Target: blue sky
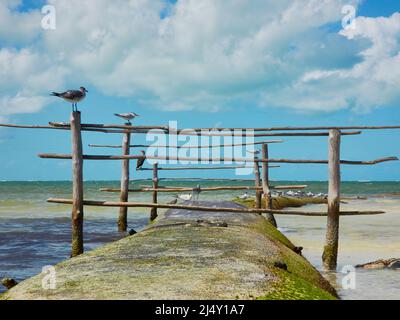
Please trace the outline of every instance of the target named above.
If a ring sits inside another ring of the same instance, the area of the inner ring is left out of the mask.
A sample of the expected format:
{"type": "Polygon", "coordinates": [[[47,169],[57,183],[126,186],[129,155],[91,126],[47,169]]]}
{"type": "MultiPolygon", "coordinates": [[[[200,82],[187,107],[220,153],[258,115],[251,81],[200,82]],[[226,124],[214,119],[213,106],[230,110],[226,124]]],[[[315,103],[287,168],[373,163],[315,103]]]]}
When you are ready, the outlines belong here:
{"type": "MultiPolygon", "coordinates": [[[[171,1],[168,8],[163,1],[142,1],[140,6],[126,9],[121,1],[112,6],[102,1],[87,1],[92,7],[83,5],[73,12],[74,1],[51,1],[57,9],[57,30],[44,32],[40,27],[40,8],[46,1],[22,1],[22,6],[15,6],[16,1],[7,0],[9,13],[0,24],[0,63],[5,73],[0,83],[0,119],[4,122],[35,124],[45,124],[49,121],[69,121],[70,105],[46,95],[52,91],[85,86],[90,92],[81,106],[83,122],[108,123],[117,121],[111,114],[118,112],[135,111],[141,115],[135,123],[143,125],[167,125],[169,120],[176,120],[181,128],[202,127],[240,127],[358,125],[395,125],[400,123],[399,62],[400,17],[392,14],[400,11],[400,3],[395,1],[331,1],[323,8],[315,6],[317,2],[304,0],[303,6],[295,7],[290,0],[263,7],[267,1],[255,1],[253,6],[237,0],[237,7],[224,7],[211,1],[171,1]],[[357,8],[356,30],[341,32],[341,7],[352,2],[357,8]]],[[[70,139],[68,132],[0,129],[0,180],[69,180],[71,162],[39,159],[36,154],[43,152],[69,153],[70,139]]],[[[361,136],[343,137],[342,159],[367,160],[388,156],[400,156],[398,145],[400,131],[365,131],[361,136]]],[[[323,159],[327,157],[326,137],[310,138],[284,138],[285,143],[270,146],[271,157],[323,159]]],[[[368,167],[342,167],[343,180],[400,180],[400,162],[368,167]]],[[[273,179],[326,180],[327,168],[323,165],[285,165],[271,173],[273,179]]],[[[85,163],[85,179],[120,179],[120,162],[89,162],[85,163]]],[[[84,133],[85,153],[110,153],[110,150],[94,150],[87,147],[89,143],[120,143],[120,135],[84,133]]],[[[231,177],[233,173],[219,172],[162,173],[165,176],[188,176],[231,177]]],[[[134,177],[147,178],[148,172],[134,173],[134,177]]],[[[144,136],[134,136],[134,142],[144,142],[144,136]]]]}

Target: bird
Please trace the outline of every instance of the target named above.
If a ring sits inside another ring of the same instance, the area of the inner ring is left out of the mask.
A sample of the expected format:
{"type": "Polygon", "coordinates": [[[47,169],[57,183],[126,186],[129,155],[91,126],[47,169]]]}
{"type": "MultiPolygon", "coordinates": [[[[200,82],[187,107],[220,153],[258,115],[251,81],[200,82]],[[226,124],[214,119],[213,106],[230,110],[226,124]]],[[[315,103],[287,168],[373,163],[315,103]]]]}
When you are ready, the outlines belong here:
{"type": "Polygon", "coordinates": [[[86,95],[89,92],[84,87],[80,87],[80,89],[78,90],[69,90],[62,93],[53,92],[52,91],[51,96],[55,96],[60,98],[68,102],[72,103],[72,111],[78,111],[77,107],[77,103],[80,102],[85,99],[86,95]]]}
{"type": "Polygon", "coordinates": [[[180,200],[185,201],[190,201],[192,198],[192,194],[181,194],[179,195],[175,195],[174,197],[180,200]]]}
{"type": "Polygon", "coordinates": [[[142,157],[137,160],[137,163],[136,170],[140,170],[142,167],[146,159],[145,152],[144,150],[141,150],[142,157]]]}
{"type": "Polygon", "coordinates": [[[198,201],[200,193],[201,193],[201,188],[199,184],[197,186],[192,189],[192,198],[193,200],[198,201]]]}
{"type": "Polygon", "coordinates": [[[247,152],[248,153],[257,155],[260,154],[260,150],[258,149],[254,149],[256,150],[246,150],[247,152]]]}
{"type": "Polygon", "coordinates": [[[239,199],[244,200],[248,199],[249,197],[248,192],[245,192],[244,194],[238,197],[239,199]]]}
{"type": "Polygon", "coordinates": [[[130,113],[125,113],[121,114],[115,113],[114,115],[128,121],[128,124],[131,124],[131,120],[135,119],[133,118],[140,116],[134,112],[128,112],[130,113]]]}

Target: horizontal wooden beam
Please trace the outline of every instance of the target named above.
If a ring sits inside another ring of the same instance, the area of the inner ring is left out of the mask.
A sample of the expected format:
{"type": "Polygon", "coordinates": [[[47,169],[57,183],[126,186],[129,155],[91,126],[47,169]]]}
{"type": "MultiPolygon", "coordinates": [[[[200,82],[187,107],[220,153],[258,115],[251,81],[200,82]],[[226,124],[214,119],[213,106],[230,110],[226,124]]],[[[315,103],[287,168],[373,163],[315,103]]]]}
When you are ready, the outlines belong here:
{"type": "MultiPolygon", "coordinates": [[[[238,127],[224,128],[197,128],[189,129],[194,131],[211,130],[228,130],[233,131],[238,130],[236,131],[243,130],[254,130],[255,132],[266,131],[304,131],[325,130],[329,130],[333,129],[342,130],[381,130],[400,129],[400,125],[395,125],[391,126],[321,126],[299,127],[269,127],[261,128],[263,127],[253,128],[243,128],[238,127]]],[[[177,131],[180,132],[186,129],[181,129],[177,131]]]]}
{"type": "Polygon", "coordinates": [[[199,177],[189,178],[184,177],[182,178],[159,178],[160,181],[194,181],[192,182],[201,181],[220,181],[239,182],[252,182],[255,180],[253,179],[238,179],[220,178],[197,178],[199,177]]]}
{"type": "MultiPolygon", "coordinates": [[[[143,188],[133,189],[129,189],[128,192],[164,192],[168,193],[175,192],[189,192],[193,191],[193,188],[185,187],[172,187],[170,186],[160,187],[156,189],[149,187],[144,186],[143,188]]],[[[200,190],[202,192],[219,191],[238,190],[262,190],[262,187],[248,186],[224,186],[222,187],[201,187],[200,190]]],[[[274,186],[270,189],[277,190],[294,190],[303,189],[307,188],[307,185],[295,185],[291,186],[274,186]]],[[[120,189],[116,188],[101,188],[100,191],[105,192],[112,192],[117,193],[121,191],[120,189]]]]}
{"type": "MultiPolygon", "coordinates": [[[[327,212],[297,211],[291,211],[267,209],[251,209],[243,208],[245,209],[231,208],[216,208],[212,207],[196,206],[194,202],[193,205],[164,204],[145,203],[137,202],[122,202],[100,201],[93,201],[85,200],[83,205],[89,206],[112,207],[127,207],[150,208],[173,209],[192,210],[214,212],[226,212],[249,213],[255,213],[260,214],[265,213],[269,213],[287,215],[315,216],[327,216],[327,212]]],[[[343,211],[339,214],[345,216],[368,215],[373,215],[384,214],[384,211],[343,211]]],[[[72,204],[72,199],[62,199],[50,198],[46,202],[61,204],[72,204]]]]}
{"type": "MultiPolygon", "coordinates": [[[[214,131],[197,131],[184,130],[180,131],[169,131],[168,133],[172,135],[189,136],[198,136],[207,137],[218,136],[222,137],[226,136],[230,137],[314,137],[329,136],[329,132],[290,132],[268,133],[255,133],[251,134],[245,131],[241,132],[237,132],[233,131],[229,132],[220,131],[222,132],[214,131]]],[[[352,135],[359,135],[363,132],[359,131],[350,131],[346,132],[342,132],[341,135],[345,136],[352,135]]]]}
{"type": "MultiPolygon", "coordinates": [[[[82,123],[82,128],[96,128],[113,129],[136,130],[169,130],[169,126],[131,126],[127,125],[109,124],[87,124],[82,123]]],[[[49,125],[53,127],[59,127],[70,128],[70,124],[65,122],[49,122],[49,125]]]]}
{"type": "MultiPolygon", "coordinates": [[[[21,129],[40,129],[59,130],[70,130],[70,127],[57,127],[41,125],[26,125],[6,124],[0,124],[0,127],[12,128],[21,129]]],[[[91,128],[81,128],[82,131],[100,132],[103,133],[109,133],[108,130],[103,129],[91,128]]]]}
{"type": "MultiPolygon", "coordinates": [[[[212,162],[258,162],[277,163],[300,164],[327,164],[329,160],[314,160],[292,159],[263,159],[241,158],[198,158],[184,157],[186,158],[178,157],[166,157],[146,156],[147,159],[158,160],[162,160],[169,161],[167,160],[182,161],[194,161],[203,162],[207,161],[212,162]]],[[[110,155],[84,155],[83,158],[87,160],[124,160],[131,159],[131,160],[144,158],[140,155],[126,155],[128,156],[120,155],[116,156],[110,155]]],[[[340,163],[347,165],[373,165],[385,162],[392,161],[396,161],[400,160],[396,157],[387,157],[369,161],[359,161],[341,160],[340,163]]],[[[38,157],[46,159],[71,159],[71,155],[67,154],[39,154],[38,157]]]]}
{"type": "MultiPolygon", "coordinates": [[[[149,132],[149,130],[159,130],[162,132],[174,135],[180,135],[195,136],[199,135],[212,137],[213,136],[239,136],[244,137],[248,136],[257,137],[291,137],[296,136],[301,137],[324,136],[328,136],[329,132],[314,132],[310,133],[294,132],[270,133],[251,134],[244,132],[241,133],[232,131],[233,132],[211,132],[207,130],[202,130],[204,132],[185,129],[186,130],[176,130],[172,131],[163,126],[135,126],[113,125],[107,125],[83,124],[81,130],[84,131],[89,131],[107,133],[113,133],[118,134],[130,132],[137,133],[141,133],[145,134],[149,132]],[[118,129],[111,129],[113,128],[120,128],[118,129]]],[[[70,125],[67,123],[50,122],[51,125],[47,126],[37,125],[26,125],[4,124],[0,124],[0,127],[2,127],[32,129],[42,129],[65,130],[70,130],[70,125]]],[[[351,132],[342,132],[341,135],[356,135],[361,134],[361,131],[355,131],[351,132]]]]}
{"type": "MultiPolygon", "coordinates": [[[[277,127],[255,128],[203,128],[181,129],[172,129],[167,126],[135,126],[112,124],[82,124],[82,130],[111,133],[123,133],[127,131],[142,131],[140,133],[146,133],[150,130],[159,130],[173,134],[198,134],[202,132],[218,131],[251,131],[259,132],[282,131],[309,131],[328,130],[335,129],[339,130],[387,130],[400,129],[400,126],[396,125],[390,126],[321,126],[299,127],[277,127]],[[119,130],[98,130],[100,129],[121,129],[119,130]]],[[[61,122],[49,122],[50,126],[38,125],[28,125],[6,124],[0,124],[0,127],[35,129],[50,129],[69,130],[70,126],[69,123],[61,122]]],[[[275,136],[286,136],[284,135],[293,136],[300,135],[307,136],[325,135],[328,133],[324,133],[312,133],[308,134],[304,133],[296,133],[292,134],[288,133],[279,133],[275,136]]],[[[349,135],[360,134],[360,131],[353,132],[342,132],[341,135],[349,135]]],[[[217,133],[215,132],[214,135],[221,135],[221,133],[217,133]]],[[[228,132],[227,136],[232,135],[228,132]]],[[[261,134],[260,136],[269,136],[261,134]]]]}
{"type": "MultiPolygon", "coordinates": [[[[284,141],[282,140],[265,140],[267,141],[262,141],[247,143],[230,144],[210,145],[188,146],[181,146],[159,145],[142,145],[138,144],[134,145],[130,145],[131,148],[147,148],[151,147],[164,148],[185,149],[191,149],[208,148],[227,147],[244,146],[259,145],[266,144],[281,143],[284,141]]],[[[89,144],[89,147],[98,148],[122,148],[122,146],[120,145],[105,145],[89,144]]]]}
{"type": "MultiPolygon", "coordinates": [[[[189,166],[187,167],[161,167],[157,169],[160,170],[168,171],[193,170],[221,170],[236,169],[240,169],[247,168],[249,167],[243,166],[214,166],[206,167],[208,166],[198,167],[193,167],[189,166]]],[[[152,171],[152,169],[150,168],[142,168],[138,170],[141,171],[152,171]]],[[[281,166],[277,165],[270,165],[269,168],[278,168],[281,166]]]]}

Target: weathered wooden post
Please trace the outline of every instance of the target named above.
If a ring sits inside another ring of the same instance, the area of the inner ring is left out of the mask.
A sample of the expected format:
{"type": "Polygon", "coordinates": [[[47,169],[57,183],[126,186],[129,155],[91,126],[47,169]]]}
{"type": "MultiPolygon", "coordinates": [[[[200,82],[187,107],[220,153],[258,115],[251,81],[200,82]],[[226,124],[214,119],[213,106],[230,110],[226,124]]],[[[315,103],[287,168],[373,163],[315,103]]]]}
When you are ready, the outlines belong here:
{"type": "MultiPolygon", "coordinates": [[[[120,202],[128,202],[130,175],[130,171],[129,167],[130,163],[129,159],[124,159],[126,160],[122,160],[121,186],[120,202]]],[[[125,232],[127,229],[127,219],[128,207],[120,207],[119,213],[118,226],[118,230],[121,232],[125,232]]],[[[128,131],[124,133],[122,147],[123,155],[129,155],[130,151],[131,133],[128,131]]]]}
{"type": "Polygon", "coordinates": [[[328,203],[328,210],[327,225],[326,240],[322,257],[323,265],[326,270],[336,270],[337,263],[339,232],[340,202],[340,146],[341,134],[339,130],[331,129],[329,133],[329,180],[328,203]]]}
{"type": "MultiPolygon", "coordinates": [[[[268,144],[263,144],[262,147],[262,159],[264,160],[262,163],[262,186],[266,205],[266,209],[272,209],[272,198],[270,189],[269,184],[269,163],[264,161],[268,159],[269,159],[268,148],[268,144]]],[[[267,213],[266,216],[267,220],[277,228],[277,224],[275,219],[272,213],[267,213]]]]}
{"type": "MultiPolygon", "coordinates": [[[[254,162],[254,167],[255,183],[255,187],[257,188],[261,187],[262,184],[261,183],[260,171],[259,162],[255,161],[254,162]]],[[[260,209],[261,209],[262,205],[262,193],[260,190],[256,190],[255,207],[255,208],[260,209]]],[[[258,160],[258,156],[256,154],[255,156],[255,160],[258,160]]]]}
{"type": "Polygon", "coordinates": [[[72,112],[70,122],[71,120],[72,151],[72,197],[73,201],[72,206],[72,240],[71,257],[78,256],[84,252],[83,243],[83,218],[84,214],[83,207],[83,158],[82,146],[81,125],[81,113],[77,111],[76,112],[72,112]]]}
{"type": "MultiPolygon", "coordinates": [[[[158,163],[154,163],[153,166],[153,189],[158,189],[158,163]]],[[[152,221],[156,219],[158,215],[157,212],[157,208],[153,208],[151,209],[150,220],[152,221]]],[[[154,191],[152,195],[153,197],[153,203],[156,204],[157,204],[158,200],[158,196],[157,191],[154,191]]]]}
{"type": "MultiPolygon", "coordinates": [[[[262,163],[262,184],[265,202],[265,208],[268,209],[272,209],[272,200],[271,191],[269,187],[269,163],[264,161],[268,159],[268,144],[263,144],[262,147],[262,159],[264,160],[262,163]]],[[[273,224],[276,228],[277,226],[276,221],[274,215],[271,213],[267,213],[266,216],[267,220],[273,224]]]]}

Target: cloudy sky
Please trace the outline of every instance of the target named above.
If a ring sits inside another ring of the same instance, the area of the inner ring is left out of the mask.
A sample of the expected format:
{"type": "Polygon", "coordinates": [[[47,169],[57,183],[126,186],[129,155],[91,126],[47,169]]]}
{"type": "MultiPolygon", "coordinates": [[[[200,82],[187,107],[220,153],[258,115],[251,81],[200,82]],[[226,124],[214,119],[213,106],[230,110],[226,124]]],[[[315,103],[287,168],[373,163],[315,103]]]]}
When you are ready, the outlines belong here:
{"type": "MultiPolygon", "coordinates": [[[[167,124],[169,120],[178,120],[180,127],[303,125],[398,124],[400,119],[400,12],[400,1],[346,0],[169,0],[0,0],[0,122],[43,123],[56,120],[67,121],[70,109],[68,105],[49,96],[49,92],[84,86],[89,90],[89,98],[81,105],[85,122],[112,122],[112,112],[133,111],[141,114],[140,124],[167,124]],[[42,25],[44,5],[54,5],[56,17],[55,30],[45,30],[42,25]],[[342,9],[354,6],[356,18],[350,27],[342,28],[348,12],[342,9]]],[[[68,179],[67,163],[44,162],[35,158],[37,152],[69,150],[69,139],[65,134],[42,132],[18,132],[2,129],[0,137],[0,180],[27,179],[68,179]],[[27,168],[21,158],[28,158],[32,165],[27,168]]],[[[397,148],[400,132],[376,132],[353,138],[344,138],[343,153],[345,158],[364,159],[400,154],[397,148]]],[[[274,147],[277,156],[297,158],[301,157],[326,158],[326,140],[291,140],[285,145],[274,147]]],[[[344,179],[400,179],[399,164],[387,164],[377,168],[360,168],[344,169],[344,179]]],[[[276,173],[276,178],[326,179],[326,168],[316,168],[311,174],[301,174],[293,166],[276,173]]],[[[87,178],[118,178],[111,169],[116,164],[95,164],[87,169],[87,178]],[[98,170],[108,168],[103,177],[99,177],[98,170]]],[[[89,136],[87,142],[115,141],[115,137],[89,136]]]]}

